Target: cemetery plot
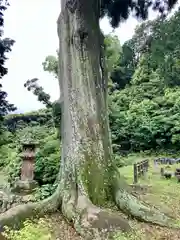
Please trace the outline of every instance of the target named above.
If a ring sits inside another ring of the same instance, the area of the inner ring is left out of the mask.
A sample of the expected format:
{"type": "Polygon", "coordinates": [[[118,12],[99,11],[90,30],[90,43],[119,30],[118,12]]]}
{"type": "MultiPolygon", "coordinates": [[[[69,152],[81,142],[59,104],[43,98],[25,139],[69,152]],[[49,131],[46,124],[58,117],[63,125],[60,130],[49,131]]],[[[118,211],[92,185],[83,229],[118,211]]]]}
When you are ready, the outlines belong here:
{"type": "Polygon", "coordinates": [[[169,164],[169,163],[165,164],[165,163],[161,164],[161,163],[154,165],[154,159],[149,158],[149,162],[148,171],[145,173],[147,177],[142,177],[142,174],[138,179],[138,183],[134,184],[134,165],[131,165],[120,168],[120,172],[125,178],[128,183],[133,194],[134,194],[140,199],[148,204],[154,206],[156,202],[157,208],[179,219],[180,213],[179,203],[180,195],[180,185],[178,182],[180,178],[180,163],[169,164]],[[164,173],[171,173],[171,178],[166,177],[165,175],[161,176],[161,168],[164,168],[164,173]],[[135,185],[136,187],[134,190],[135,185]]]}
{"type": "Polygon", "coordinates": [[[174,159],[176,158],[156,158],[158,159],[154,159],[154,164],[170,164],[171,165],[180,163],[180,158],[174,159]]]}
{"type": "Polygon", "coordinates": [[[170,179],[174,177],[176,178],[179,183],[180,181],[180,166],[177,165],[180,165],[180,158],[174,159],[176,158],[159,158],[154,160],[154,166],[158,167],[159,165],[160,167],[160,173],[161,177],[163,177],[167,179],[170,179]]]}

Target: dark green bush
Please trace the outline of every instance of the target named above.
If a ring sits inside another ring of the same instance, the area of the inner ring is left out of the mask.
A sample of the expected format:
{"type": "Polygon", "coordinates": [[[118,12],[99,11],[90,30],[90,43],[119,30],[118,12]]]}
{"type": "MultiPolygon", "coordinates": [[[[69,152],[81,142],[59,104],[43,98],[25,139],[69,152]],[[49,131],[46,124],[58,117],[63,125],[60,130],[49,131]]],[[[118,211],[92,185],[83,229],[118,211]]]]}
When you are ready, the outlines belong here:
{"type": "Polygon", "coordinates": [[[35,178],[38,182],[41,185],[54,183],[55,180],[59,170],[60,160],[60,141],[56,139],[57,140],[51,139],[47,140],[47,141],[45,145],[40,149],[39,150],[36,155],[35,174],[35,178]]]}

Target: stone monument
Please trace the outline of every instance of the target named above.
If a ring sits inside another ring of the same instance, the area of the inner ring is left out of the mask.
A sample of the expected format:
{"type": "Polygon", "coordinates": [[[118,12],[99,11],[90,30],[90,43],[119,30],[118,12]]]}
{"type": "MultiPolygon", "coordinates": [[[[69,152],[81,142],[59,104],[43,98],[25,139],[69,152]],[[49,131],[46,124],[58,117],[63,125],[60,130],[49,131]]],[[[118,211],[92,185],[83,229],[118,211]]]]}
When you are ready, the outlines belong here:
{"type": "Polygon", "coordinates": [[[22,190],[29,193],[30,192],[35,188],[37,187],[37,183],[34,179],[34,172],[35,156],[35,152],[37,144],[38,143],[32,142],[22,143],[22,152],[20,156],[22,158],[21,173],[20,180],[18,180],[15,184],[15,190],[18,191],[22,192],[22,190]]]}

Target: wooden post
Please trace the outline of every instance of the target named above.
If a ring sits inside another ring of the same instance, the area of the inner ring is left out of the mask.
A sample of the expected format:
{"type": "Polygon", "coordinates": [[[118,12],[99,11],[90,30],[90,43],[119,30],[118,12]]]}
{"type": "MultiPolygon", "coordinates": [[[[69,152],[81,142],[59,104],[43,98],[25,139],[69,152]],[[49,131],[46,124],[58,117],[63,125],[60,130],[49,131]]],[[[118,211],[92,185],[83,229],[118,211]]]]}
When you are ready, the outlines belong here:
{"type": "Polygon", "coordinates": [[[146,174],[148,171],[148,169],[149,165],[148,160],[146,160],[145,164],[145,168],[146,174]]]}
{"type": "Polygon", "coordinates": [[[138,181],[138,175],[137,168],[137,164],[135,162],[134,167],[134,183],[135,185],[138,181]]]}
{"type": "Polygon", "coordinates": [[[149,161],[147,159],[146,161],[146,173],[148,171],[149,165],[149,161]]]}
{"type": "Polygon", "coordinates": [[[164,168],[161,168],[160,171],[162,177],[164,177],[164,168]]]}
{"type": "Polygon", "coordinates": [[[149,161],[147,160],[145,160],[145,174],[144,175],[147,179],[147,175],[149,166],[149,161]]]}
{"type": "Polygon", "coordinates": [[[144,160],[141,165],[142,167],[142,176],[145,177],[146,169],[146,162],[144,160]]]}

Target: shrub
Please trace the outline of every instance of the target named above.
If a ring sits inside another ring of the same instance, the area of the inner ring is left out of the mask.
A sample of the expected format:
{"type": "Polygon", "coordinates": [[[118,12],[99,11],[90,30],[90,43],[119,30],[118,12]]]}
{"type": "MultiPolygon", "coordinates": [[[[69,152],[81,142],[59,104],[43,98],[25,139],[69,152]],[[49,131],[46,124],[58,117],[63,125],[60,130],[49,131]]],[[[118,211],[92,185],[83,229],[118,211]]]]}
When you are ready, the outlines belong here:
{"type": "Polygon", "coordinates": [[[60,144],[59,140],[53,140],[55,139],[49,140],[47,138],[47,142],[42,149],[40,149],[36,156],[35,173],[35,180],[37,180],[40,185],[49,184],[53,184],[55,180],[59,170],[60,160],[60,144]]]}
{"type": "Polygon", "coordinates": [[[37,200],[42,200],[52,195],[55,191],[57,187],[57,183],[53,184],[50,184],[42,185],[41,188],[37,188],[35,193],[34,195],[36,200],[39,201],[37,200]]]}
{"type": "Polygon", "coordinates": [[[18,155],[18,153],[14,153],[14,154],[13,158],[9,161],[9,163],[6,168],[6,172],[8,173],[8,181],[11,185],[14,182],[17,177],[20,177],[21,160],[21,159],[18,155]]]}

